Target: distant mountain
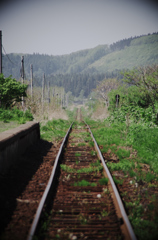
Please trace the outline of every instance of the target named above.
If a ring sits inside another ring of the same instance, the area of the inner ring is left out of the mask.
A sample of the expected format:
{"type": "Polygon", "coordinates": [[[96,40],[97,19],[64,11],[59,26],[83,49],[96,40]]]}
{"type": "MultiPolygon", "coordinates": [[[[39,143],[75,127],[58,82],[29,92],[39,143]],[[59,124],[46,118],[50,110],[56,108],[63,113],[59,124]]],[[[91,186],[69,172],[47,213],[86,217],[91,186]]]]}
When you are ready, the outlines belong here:
{"type": "MultiPolygon", "coordinates": [[[[30,76],[30,64],[33,64],[34,74],[39,77],[44,71],[46,75],[56,74],[75,73],[82,73],[86,72],[91,73],[101,73],[112,72],[116,70],[128,69],[139,66],[146,65],[150,65],[158,62],[158,33],[153,33],[148,35],[126,39],[124,39],[108,46],[109,45],[100,45],[94,48],[80,51],[73,53],[65,55],[59,56],[53,56],[41,54],[25,54],[24,59],[26,78],[30,76]]],[[[21,56],[24,54],[9,54],[3,56],[3,71],[5,76],[12,75],[17,78],[21,77],[20,76],[21,56]]]]}
{"type": "Polygon", "coordinates": [[[96,87],[98,81],[102,81],[105,77],[116,77],[121,70],[126,69],[130,69],[134,67],[156,64],[158,64],[158,33],[151,34],[124,39],[110,45],[100,45],[94,48],[80,51],[65,55],[59,56],[47,55],[35,53],[33,54],[18,54],[14,53],[6,55],[3,55],[3,72],[6,77],[10,75],[17,79],[20,79],[21,60],[21,56],[25,55],[24,56],[25,79],[30,79],[30,65],[33,64],[34,81],[34,85],[41,86],[41,81],[44,72],[46,76],[50,81],[51,85],[55,84],[59,86],[64,86],[68,92],[69,88],[66,86],[70,86],[72,92],[76,96],[80,95],[80,91],[84,89],[86,97],[89,94],[91,89],[96,87]],[[89,83],[93,78],[93,82],[89,83]],[[75,84],[76,78],[78,80],[75,84]]]}
{"type": "Polygon", "coordinates": [[[88,69],[95,69],[99,72],[104,72],[104,73],[108,71],[110,72],[115,70],[130,69],[134,67],[149,65],[154,64],[158,64],[158,34],[153,34],[151,35],[150,35],[139,37],[132,39],[123,40],[110,46],[111,51],[110,52],[110,53],[104,56],[96,61],[92,64],[88,66],[88,69]]]}

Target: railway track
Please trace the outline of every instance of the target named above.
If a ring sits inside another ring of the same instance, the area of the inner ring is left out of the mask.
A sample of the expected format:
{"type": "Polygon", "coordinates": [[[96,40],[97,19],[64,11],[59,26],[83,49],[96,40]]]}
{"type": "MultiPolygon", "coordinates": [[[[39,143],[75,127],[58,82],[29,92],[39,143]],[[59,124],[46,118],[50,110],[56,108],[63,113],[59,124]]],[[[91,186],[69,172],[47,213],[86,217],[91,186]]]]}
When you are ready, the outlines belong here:
{"type": "MultiPolygon", "coordinates": [[[[37,210],[35,217],[28,235],[28,240],[32,240],[35,236],[39,239],[54,239],[74,239],[126,239],[136,239],[123,207],[120,197],[105,164],[94,138],[92,141],[93,136],[88,127],[85,123],[81,122],[70,127],[68,132],[63,141],[55,161],[51,176],[40,203],[37,210]]],[[[80,113],[78,110],[77,119],[80,119],[80,113]]]]}

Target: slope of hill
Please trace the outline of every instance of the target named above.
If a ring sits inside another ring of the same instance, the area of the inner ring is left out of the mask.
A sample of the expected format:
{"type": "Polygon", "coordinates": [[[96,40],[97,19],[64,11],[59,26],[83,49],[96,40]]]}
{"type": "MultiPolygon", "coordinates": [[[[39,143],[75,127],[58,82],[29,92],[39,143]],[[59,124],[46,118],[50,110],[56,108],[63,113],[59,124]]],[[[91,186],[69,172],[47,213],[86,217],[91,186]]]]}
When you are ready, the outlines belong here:
{"type": "MultiPolygon", "coordinates": [[[[46,75],[59,74],[64,74],[66,73],[71,74],[84,72],[89,73],[106,73],[107,71],[111,72],[116,70],[120,70],[145,65],[150,65],[154,63],[158,63],[158,33],[153,33],[155,34],[131,38],[122,40],[110,45],[100,45],[92,49],[88,49],[65,55],[59,56],[55,56],[36,54],[28,54],[24,55],[25,66],[25,70],[26,78],[30,76],[30,64],[33,64],[34,72],[35,76],[40,77],[44,71],[46,75]]],[[[20,76],[20,70],[21,58],[22,54],[8,54],[9,59],[4,54],[3,59],[3,71],[5,76],[11,75],[18,79],[20,76]]]]}
{"type": "Polygon", "coordinates": [[[89,69],[93,68],[100,72],[113,71],[116,69],[119,70],[126,69],[130,69],[134,67],[154,64],[158,64],[158,34],[155,34],[151,35],[145,36],[131,40],[130,44],[129,46],[125,46],[124,49],[118,50],[111,52],[105,56],[104,56],[100,59],[96,61],[88,67],[89,69]]]}

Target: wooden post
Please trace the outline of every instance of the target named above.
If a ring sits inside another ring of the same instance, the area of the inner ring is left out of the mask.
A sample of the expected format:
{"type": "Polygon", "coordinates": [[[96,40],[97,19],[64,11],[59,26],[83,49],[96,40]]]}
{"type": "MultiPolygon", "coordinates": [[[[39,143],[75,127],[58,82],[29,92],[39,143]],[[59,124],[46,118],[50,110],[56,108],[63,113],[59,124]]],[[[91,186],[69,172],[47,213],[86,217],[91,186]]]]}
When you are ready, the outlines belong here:
{"type": "Polygon", "coordinates": [[[45,72],[43,75],[42,88],[42,113],[44,113],[44,96],[45,82],[45,72]]]}
{"type": "Polygon", "coordinates": [[[0,31],[0,75],[2,72],[2,31],[0,31]]]}
{"type": "Polygon", "coordinates": [[[49,112],[50,108],[49,110],[50,104],[50,81],[48,79],[48,114],[49,112]]]}
{"type": "Polygon", "coordinates": [[[30,65],[31,71],[31,101],[33,98],[33,65],[32,64],[30,65]]]}
{"type": "MultiPolygon", "coordinates": [[[[21,81],[23,85],[24,83],[24,56],[22,56],[21,59],[21,81]]],[[[24,98],[22,95],[22,106],[24,109],[24,98]]]]}

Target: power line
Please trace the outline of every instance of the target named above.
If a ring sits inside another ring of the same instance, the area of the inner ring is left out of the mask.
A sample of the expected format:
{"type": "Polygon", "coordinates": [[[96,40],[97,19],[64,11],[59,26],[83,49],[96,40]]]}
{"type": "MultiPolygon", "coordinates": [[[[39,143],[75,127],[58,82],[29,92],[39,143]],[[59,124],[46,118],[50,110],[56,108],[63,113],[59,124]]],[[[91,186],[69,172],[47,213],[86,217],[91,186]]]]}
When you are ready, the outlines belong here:
{"type": "Polygon", "coordinates": [[[2,44],[3,51],[4,49],[5,54],[10,62],[14,65],[16,65],[9,57],[5,50],[3,45],[2,44]]]}

